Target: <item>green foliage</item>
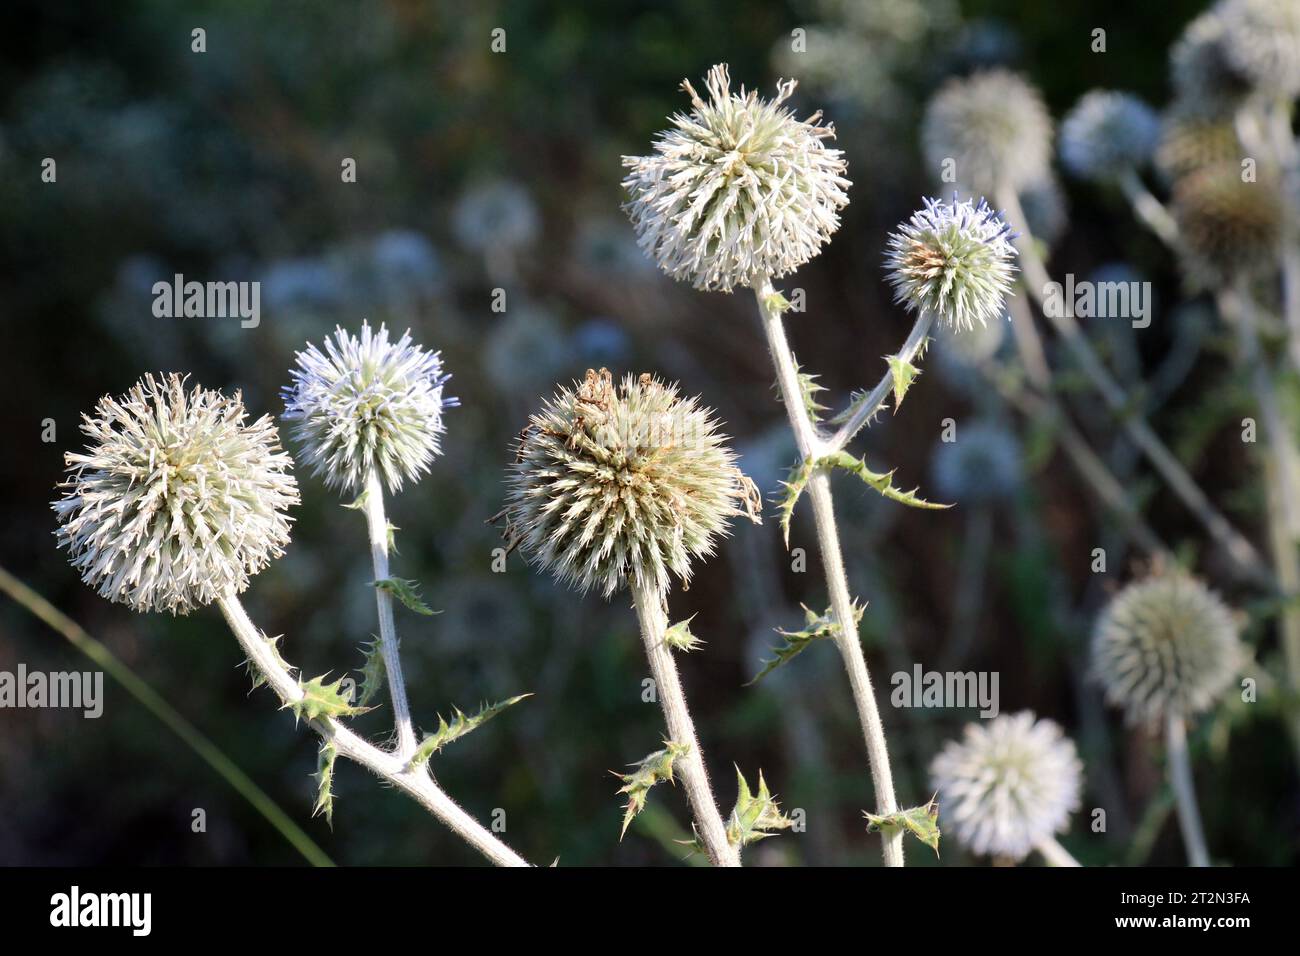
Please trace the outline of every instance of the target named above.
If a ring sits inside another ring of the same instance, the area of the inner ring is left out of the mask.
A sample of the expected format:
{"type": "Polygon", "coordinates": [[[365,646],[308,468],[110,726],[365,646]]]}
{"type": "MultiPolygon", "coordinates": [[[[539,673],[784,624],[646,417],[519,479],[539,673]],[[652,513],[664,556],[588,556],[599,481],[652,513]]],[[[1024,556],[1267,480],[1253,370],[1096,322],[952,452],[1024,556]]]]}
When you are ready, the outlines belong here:
{"type": "Polygon", "coordinates": [[[895,414],[901,405],[907,391],[920,373],[919,369],[909,362],[902,359],[898,356],[887,356],[886,360],[891,374],[895,414]]]}
{"type": "Polygon", "coordinates": [[[804,373],[801,369],[796,372],[805,409],[810,419],[814,422],[821,422],[821,413],[827,411],[828,407],[819,403],[816,398],[818,394],[826,390],[824,386],[820,385],[817,381],[817,376],[809,373],[804,373]]]}
{"type": "Polygon", "coordinates": [[[620,774],[616,771],[610,771],[625,783],[617,792],[628,796],[620,837],[620,842],[634,817],[644,809],[649,790],[660,782],[674,783],[673,766],[675,761],[689,753],[691,745],[665,740],[663,749],[653,752],[636,764],[630,764],[636,768],[631,774],[620,774]]]}
{"type": "MultiPolygon", "coordinates": [[[[268,682],[266,676],[256,665],[252,660],[247,660],[245,663],[252,682],[252,689],[256,689],[268,682]]],[[[283,635],[273,638],[265,638],[271,654],[286,671],[291,673],[293,669],[280,654],[278,645],[283,635]]]]}
{"type": "MultiPolygon", "coordinates": [[[[771,648],[776,656],[772,659],[764,661],[762,670],[744,686],[753,685],[772,671],[791,660],[817,640],[834,637],[839,628],[829,607],[823,615],[817,615],[805,605],[801,605],[805,613],[805,628],[793,632],[777,629],[777,633],[786,639],[782,645],[771,648]]],[[[855,626],[861,619],[866,607],[855,604],[855,626]]]]}
{"type": "Polygon", "coordinates": [[[863,811],[868,821],[868,832],[904,829],[939,855],[940,830],[937,824],[938,814],[937,793],[927,804],[884,815],[877,815],[863,811]]]}
{"type": "Polygon", "coordinates": [[[325,740],[319,749],[317,772],[312,776],[317,782],[317,799],[313,809],[313,816],[324,814],[328,825],[332,828],[333,793],[332,788],[335,761],[338,755],[338,750],[332,740],[325,740]]]}
{"type": "Polygon", "coordinates": [[[304,696],[298,700],[286,703],[283,707],[292,709],[296,717],[310,721],[322,718],[337,718],[364,713],[368,708],[356,706],[341,692],[342,678],[326,685],[325,678],[329,675],[322,675],[304,683],[300,681],[299,686],[304,696]]]}
{"type": "Polygon", "coordinates": [[[866,466],[865,459],[859,460],[842,450],[823,457],[819,462],[821,466],[840,468],[850,472],[885,497],[903,504],[918,508],[940,510],[952,507],[948,504],[934,503],[917,497],[915,488],[910,491],[901,491],[892,484],[893,471],[882,473],[875,473],[866,466]]]}
{"type": "Polygon", "coordinates": [[[788,480],[782,483],[785,493],[778,507],[785,546],[789,548],[789,537],[790,525],[794,509],[798,501],[813,473],[813,463],[806,459],[791,469],[788,480]]]}
{"type": "Polygon", "coordinates": [[[439,752],[448,744],[468,734],[489,720],[515,704],[532,695],[528,693],[515,696],[499,702],[481,705],[479,711],[472,716],[467,715],[458,708],[453,707],[453,719],[448,721],[438,714],[438,728],[434,733],[425,735],[411,759],[410,766],[414,768],[423,766],[433,754],[439,752]]]}
{"type": "Polygon", "coordinates": [[[365,649],[365,659],[361,672],[361,682],[356,702],[358,707],[367,707],[376,696],[382,687],[386,677],[386,668],[383,659],[380,640],[373,637],[365,649]]]}
{"type": "Polygon", "coordinates": [[[734,846],[743,847],[775,835],[775,831],[787,829],[793,825],[793,821],[782,813],[776,800],[769,792],[761,770],[759,774],[757,792],[751,792],[744,776],[737,766],[738,798],[727,825],[727,839],[734,846]]]}
{"type": "Polygon", "coordinates": [[[689,626],[695,615],[673,625],[666,630],[663,641],[671,648],[687,653],[697,650],[704,645],[704,641],[693,634],[689,626]]]}
{"type": "Polygon", "coordinates": [[[430,616],[440,612],[434,611],[423,601],[418,592],[418,582],[413,580],[397,578],[386,578],[373,582],[373,586],[390,593],[409,609],[423,615],[430,616]]]}

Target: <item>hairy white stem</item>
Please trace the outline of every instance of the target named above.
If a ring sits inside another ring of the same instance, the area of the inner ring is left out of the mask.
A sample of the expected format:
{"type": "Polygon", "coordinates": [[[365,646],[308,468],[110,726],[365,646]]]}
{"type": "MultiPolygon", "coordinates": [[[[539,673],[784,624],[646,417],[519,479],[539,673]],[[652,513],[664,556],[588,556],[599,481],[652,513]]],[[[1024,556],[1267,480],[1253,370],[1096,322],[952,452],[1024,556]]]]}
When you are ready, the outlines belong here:
{"type": "Polygon", "coordinates": [[[664,640],[668,625],[664,595],[651,585],[631,582],[630,588],[658,700],[664,715],[670,742],[689,748],[675,763],[674,768],[680,777],[694,816],[696,832],[711,862],[716,866],[740,867],[739,848],[731,845],[711,788],[701,750],[671,649],[664,640]]]}
{"type": "Polygon", "coordinates": [[[1190,866],[1197,867],[1208,867],[1210,863],[1193,783],[1187,744],[1185,723],[1182,715],[1174,714],[1166,718],[1167,761],[1171,787],[1174,794],[1178,818],[1190,866]]]}
{"type": "MultiPolygon", "coordinates": [[[[856,404],[840,428],[825,442],[824,453],[831,453],[843,449],[862,428],[881,408],[892,391],[894,382],[893,373],[889,370],[871,392],[856,404]]],[[[909,363],[924,347],[933,322],[931,314],[923,310],[918,316],[909,335],[895,357],[903,363],[909,363]]]]}
{"type": "MultiPolygon", "coordinates": [[[[383,780],[405,791],[430,813],[493,863],[500,866],[529,866],[527,862],[475,820],[435,783],[424,766],[411,769],[408,759],[386,752],[364,740],[335,718],[323,717],[309,723],[323,740],[333,742],[339,753],[366,768],[383,780]]],[[[230,591],[219,599],[219,605],[227,622],[252,664],[286,706],[301,700],[304,694],[299,684],[259,629],[250,620],[237,595],[230,591]]]]}
{"type": "MultiPolygon", "coordinates": [[[[396,632],[391,592],[376,586],[375,593],[378,613],[380,648],[385,668],[397,733],[397,755],[408,760],[417,748],[399,653],[399,643],[396,632]]],[[[389,579],[389,526],[384,509],[383,488],[377,470],[372,468],[368,473],[363,497],[375,582],[389,579]]]]}
{"type": "Polygon", "coordinates": [[[1035,848],[1050,866],[1057,867],[1080,867],[1081,865],[1058,841],[1051,837],[1047,837],[1035,844],[1035,848]]]}
{"type": "Polygon", "coordinates": [[[1069,311],[1044,308],[1046,289],[1051,280],[1025,223],[1024,215],[1014,190],[1004,189],[997,194],[1013,225],[1021,234],[1017,242],[1023,269],[1024,285],[1069,348],[1082,369],[1127,434],[1169,486],[1243,572],[1258,580],[1269,581],[1272,577],[1257,550],[1214,506],[1179,461],[1155,433],[1123,387],[1113,378],[1089,343],[1069,311]]]}
{"type": "MultiPolygon", "coordinates": [[[[835,643],[845,664],[865,741],[879,815],[886,815],[898,811],[885,736],[859,637],[856,617],[841,554],[829,476],[818,468],[809,481],[807,491],[813,511],[818,542],[836,625],[835,643]]],[[[785,336],[781,313],[773,304],[774,289],[769,278],[761,277],[753,288],[782,396],[800,454],[804,461],[817,461],[827,450],[806,410],[794,359],[785,336]]],[[[902,829],[885,827],[882,831],[884,861],[887,866],[903,866],[902,829]]]]}
{"type": "Polygon", "coordinates": [[[1150,192],[1134,170],[1130,167],[1125,167],[1119,174],[1119,185],[1138,218],[1158,237],[1171,248],[1177,248],[1179,241],[1179,230],[1177,224],[1164,205],[1150,192]]]}

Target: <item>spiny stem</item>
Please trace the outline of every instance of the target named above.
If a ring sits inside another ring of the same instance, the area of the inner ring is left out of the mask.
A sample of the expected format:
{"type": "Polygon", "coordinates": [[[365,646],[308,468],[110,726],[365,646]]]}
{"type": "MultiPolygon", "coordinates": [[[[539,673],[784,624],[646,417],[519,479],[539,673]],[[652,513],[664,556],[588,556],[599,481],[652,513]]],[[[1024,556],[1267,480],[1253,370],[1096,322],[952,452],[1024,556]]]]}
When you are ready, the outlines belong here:
{"type": "Polygon", "coordinates": [[[1081,865],[1059,842],[1052,837],[1047,837],[1035,844],[1035,848],[1050,866],[1057,867],[1080,867],[1081,865]]]}
{"type": "Polygon", "coordinates": [[[670,740],[689,749],[676,763],[695,821],[697,833],[708,857],[715,866],[740,867],[739,848],[732,846],[727,837],[726,828],[713,796],[701,750],[671,649],[664,639],[668,626],[664,595],[651,585],[632,582],[630,587],[644,645],[670,740]]]}
{"type": "Polygon", "coordinates": [[[1216,509],[1179,461],[1155,433],[1122,387],[1111,375],[1086,339],[1076,321],[1067,314],[1055,315],[1058,310],[1043,308],[1046,289],[1051,280],[1027,227],[1015,190],[1003,189],[998,192],[999,203],[1006,209],[1012,225],[1021,234],[1017,242],[1023,269],[1023,285],[1064,340],[1082,369],[1131,439],[1174,492],[1201,522],[1214,540],[1220,544],[1243,572],[1260,581],[1271,581],[1272,576],[1254,546],[1216,509]]]}
{"type": "MultiPolygon", "coordinates": [[[[826,442],[824,452],[829,453],[843,449],[883,405],[893,388],[894,380],[892,371],[886,373],[868,396],[859,403],[837,432],[826,442]]],[[[904,344],[895,357],[904,363],[910,363],[925,344],[934,319],[928,311],[922,311],[918,316],[904,344]]]]}
{"type": "MultiPolygon", "coordinates": [[[[859,637],[856,616],[841,555],[829,477],[823,470],[817,470],[809,481],[808,488],[825,575],[837,628],[835,642],[845,664],[864,736],[879,814],[884,816],[898,811],[885,736],[859,637]]],[[[753,288],[784,403],[802,460],[815,462],[826,450],[807,412],[794,359],[785,336],[781,314],[772,304],[775,291],[768,276],[759,278],[753,288]]],[[[887,866],[903,866],[902,831],[897,828],[883,828],[882,833],[884,861],[887,866]]]]}
{"type": "Polygon", "coordinates": [[[1178,818],[1190,865],[1194,867],[1208,867],[1210,863],[1195,793],[1189,759],[1184,719],[1181,715],[1175,714],[1166,718],[1167,760],[1171,785],[1175,798],[1178,818]]]}
{"type": "MultiPolygon", "coordinates": [[[[391,593],[385,588],[375,587],[380,636],[380,648],[385,668],[397,733],[397,755],[408,760],[416,750],[416,741],[410,715],[395,626],[391,593]]],[[[375,582],[389,579],[389,527],[384,508],[383,489],[377,470],[373,468],[368,472],[364,494],[364,511],[366,515],[375,582]]]]}
{"type": "MultiPolygon", "coordinates": [[[[309,723],[323,740],[333,742],[339,753],[361,765],[382,779],[408,793],[424,808],[493,863],[500,866],[526,866],[530,865],[474,819],[448,796],[430,777],[426,767],[411,769],[408,759],[382,750],[365,741],[335,718],[323,717],[309,723]]],[[[253,624],[234,590],[223,595],[218,602],[227,622],[252,664],[285,704],[295,703],[304,696],[297,680],[292,676],[261,632],[253,624]]]]}

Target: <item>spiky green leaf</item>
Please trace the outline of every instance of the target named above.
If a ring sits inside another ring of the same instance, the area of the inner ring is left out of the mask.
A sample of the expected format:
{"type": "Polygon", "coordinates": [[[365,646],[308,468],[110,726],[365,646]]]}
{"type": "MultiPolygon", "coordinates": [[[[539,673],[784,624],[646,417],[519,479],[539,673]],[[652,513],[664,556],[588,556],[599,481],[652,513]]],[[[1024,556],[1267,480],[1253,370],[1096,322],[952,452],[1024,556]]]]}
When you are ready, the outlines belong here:
{"type": "Polygon", "coordinates": [[[332,828],[333,781],[335,761],[338,754],[337,748],[332,740],[325,740],[319,749],[317,770],[313,777],[317,783],[317,799],[313,809],[313,816],[324,814],[328,825],[332,828]]]}
{"type": "MultiPolygon", "coordinates": [[[[831,609],[819,616],[805,605],[801,605],[805,613],[805,627],[797,631],[776,630],[785,640],[783,644],[773,647],[774,658],[762,662],[764,666],[757,675],[745,685],[749,686],[755,684],[769,673],[788,662],[808,648],[815,641],[834,637],[839,629],[831,609]]],[[[854,604],[855,626],[861,620],[865,607],[854,604]]]]}
{"type": "MultiPolygon", "coordinates": [[[[252,689],[256,689],[267,682],[266,676],[251,659],[245,662],[249,674],[251,679],[252,689]]],[[[264,638],[272,655],[281,666],[288,672],[292,672],[293,668],[284,660],[279,651],[278,645],[283,635],[273,638],[264,638]]]]}
{"type": "Polygon", "coordinates": [[[937,793],[926,804],[886,815],[878,815],[863,811],[868,821],[868,832],[903,829],[910,833],[939,855],[940,830],[937,824],[938,814],[937,793]]]}
{"type": "Polygon", "coordinates": [[[690,752],[690,745],[664,740],[664,748],[648,755],[638,763],[629,765],[637,768],[628,774],[621,774],[616,771],[610,771],[625,783],[617,792],[628,796],[620,837],[620,842],[634,817],[644,809],[648,793],[652,787],[661,782],[674,783],[673,766],[675,761],[690,752]]]}
{"type": "Polygon", "coordinates": [[[327,684],[324,679],[329,675],[322,675],[304,683],[300,679],[299,686],[304,695],[298,700],[289,702],[283,706],[292,709],[296,717],[310,721],[325,717],[343,717],[363,713],[368,709],[353,704],[341,690],[342,678],[327,684]]]}
{"type": "Polygon", "coordinates": [[[921,371],[916,366],[898,356],[885,356],[891,375],[895,414],[901,405],[906,393],[921,371]]]}
{"type": "Polygon", "coordinates": [[[705,642],[692,633],[689,626],[695,615],[673,625],[665,631],[664,643],[673,649],[688,653],[697,650],[703,646],[705,642]]]}
{"type": "Polygon", "coordinates": [[[438,728],[434,733],[425,735],[410,762],[411,767],[419,767],[426,763],[434,753],[440,752],[446,745],[468,734],[489,720],[515,704],[532,695],[530,692],[491,704],[483,704],[477,713],[468,716],[458,708],[453,707],[453,718],[449,721],[438,714],[438,728]]]}
{"type": "Polygon", "coordinates": [[[365,648],[365,659],[361,672],[361,683],[356,702],[357,706],[364,707],[368,706],[383,686],[386,676],[386,671],[380,642],[377,638],[373,638],[365,648]]]}
{"type": "Polygon", "coordinates": [[[775,835],[775,831],[790,828],[794,822],[782,813],[776,800],[770,793],[760,769],[757,791],[751,792],[744,776],[737,766],[738,798],[727,825],[727,839],[734,846],[743,847],[775,835]]]}
{"type": "Polygon", "coordinates": [[[778,507],[785,546],[789,547],[790,524],[796,504],[813,474],[813,462],[804,460],[791,469],[787,481],[781,483],[785,491],[778,507]]]}
{"type": "Polygon", "coordinates": [[[386,578],[373,582],[373,586],[390,593],[409,609],[423,615],[430,616],[440,612],[434,611],[423,601],[418,592],[418,582],[413,580],[397,578],[386,578]]]}
{"type": "Polygon", "coordinates": [[[351,510],[363,511],[366,506],[368,491],[364,488],[352,502],[343,503],[341,507],[351,510]]]}
{"type": "Polygon", "coordinates": [[[893,471],[877,474],[867,467],[864,458],[860,460],[841,450],[820,458],[818,464],[828,467],[843,469],[859,477],[862,481],[885,497],[909,506],[926,509],[940,510],[950,508],[951,504],[935,503],[918,497],[916,487],[910,491],[903,491],[894,486],[892,480],[893,471]]]}

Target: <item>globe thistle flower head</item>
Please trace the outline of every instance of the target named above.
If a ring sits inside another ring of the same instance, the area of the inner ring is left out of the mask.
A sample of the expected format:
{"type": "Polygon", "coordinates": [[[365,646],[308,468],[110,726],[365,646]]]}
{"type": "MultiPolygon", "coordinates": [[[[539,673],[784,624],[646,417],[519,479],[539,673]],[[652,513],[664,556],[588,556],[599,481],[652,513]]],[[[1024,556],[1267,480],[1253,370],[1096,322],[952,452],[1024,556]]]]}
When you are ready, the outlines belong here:
{"type": "Polygon", "coordinates": [[[1010,225],[981,198],[977,206],[972,200],[959,201],[955,193],[951,203],[926,197],[923,207],[888,237],[885,265],[897,302],[911,312],[928,311],[938,321],[960,331],[1002,316],[1004,298],[1011,288],[1016,252],[1010,225]]]}
{"type": "Polygon", "coordinates": [[[732,93],[727,65],[716,65],[706,77],[707,102],[684,80],[681,86],[691,97],[692,112],[672,116],[673,127],[658,136],[651,156],[623,156],[623,165],[630,170],[622,184],[632,198],[624,207],[636,231],[641,249],[674,279],[692,282],[696,289],[729,291],[736,286],[749,286],[762,277],[781,278],[815,257],[839,226],[839,211],[848,201],[843,152],[825,147],[824,140],[834,137],[833,125],[821,125],[819,112],[802,121],[782,105],[793,93],[797,81],[781,81],[776,98],[764,101],[754,91],[732,93]]]}
{"type": "Polygon", "coordinates": [[[1270,95],[1290,98],[1300,92],[1300,0],[1224,0],[1216,11],[1223,24],[1223,49],[1228,62],[1252,81],[1256,88],[1270,95]]]}
{"type": "Polygon", "coordinates": [[[1244,153],[1231,115],[1207,114],[1196,105],[1179,101],[1163,116],[1160,138],[1155,154],[1156,167],[1168,181],[1175,182],[1180,177],[1210,165],[1229,162],[1239,163],[1244,153]]]}
{"type": "Polygon", "coordinates": [[[1092,642],[1092,670],[1111,704],[1124,709],[1130,722],[1156,721],[1171,716],[1192,716],[1208,709],[1230,686],[1242,659],[1238,621],[1221,599],[1196,578],[1180,570],[1156,573],[1126,586],[1110,602],[1096,622],[1092,642]]]}
{"type": "Polygon", "coordinates": [[[198,387],[187,390],[185,379],[174,373],[158,378],[148,374],[121,398],[102,397],[93,416],[83,416],[81,430],[89,441],[84,452],[65,454],[68,476],[63,497],[51,504],[60,523],[55,535],[84,581],[104,597],[138,611],[167,611],[182,615],[225,594],[245,590],[251,577],[282,553],[291,529],[287,509],[299,501],[290,457],[280,449],[277,429],[267,415],[250,424],[239,393],[232,398],[198,387]]]}
{"type": "Polygon", "coordinates": [[[440,452],[444,409],[459,403],[443,394],[446,375],[439,355],[412,343],[409,331],[392,343],[383,324],[376,333],[364,322],[358,338],[340,328],[324,342],[324,352],[313,344],[297,354],[296,367],[290,371],[293,383],[283,389],[284,419],[295,423],[293,434],[301,446],[300,459],[330,486],[353,492],[363,487],[371,470],[376,470],[390,491],[400,490],[403,480],[418,480],[440,452]]]}
{"type": "Polygon", "coordinates": [[[452,225],[456,237],[465,248],[481,252],[491,251],[497,248],[518,249],[530,245],[538,236],[541,225],[537,208],[527,189],[519,183],[501,178],[477,183],[467,190],[458,200],[453,211],[452,225]]]}
{"type": "Polygon", "coordinates": [[[937,442],[932,457],[932,472],[937,492],[943,499],[959,501],[964,504],[987,503],[1007,497],[1019,487],[1023,469],[1023,458],[1020,444],[1010,431],[993,421],[977,421],[960,427],[953,442],[937,442]]]}
{"type": "Polygon", "coordinates": [[[507,532],[533,563],[583,592],[596,587],[607,597],[630,581],[665,592],[673,575],[688,582],[692,559],[712,554],[716,537],[726,531],[729,518],[743,512],[756,521],[757,490],[740,472],[711,411],[649,375],[627,376],[616,387],[608,370],[588,371],[583,382],[559,390],[530,421],[520,437],[506,502],[507,532]]]}
{"type": "Polygon", "coordinates": [[[999,68],[948,81],[928,104],[921,129],[926,160],[935,171],[951,159],[957,180],[986,195],[994,195],[1002,188],[1018,189],[1045,176],[1050,169],[1052,125],[1049,113],[1038,92],[1018,75],[999,68]]]}
{"type": "Polygon", "coordinates": [[[931,780],[946,818],[945,830],[976,854],[1004,857],[1019,861],[1043,841],[1066,828],[1070,814],[1079,807],[1082,766],[1074,746],[1057,724],[1026,711],[968,724],[960,741],[949,741],[931,763],[931,780]]]}
{"type": "Polygon", "coordinates": [[[1182,177],[1174,186],[1172,212],[1180,231],[1184,270],[1191,285],[1197,288],[1217,288],[1240,276],[1249,276],[1268,269],[1275,258],[1284,228],[1283,203],[1278,201],[1279,187],[1273,177],[1261,174],[1256,181],[1243,181],[1241,169],[1236,162],[1229,161],[1204,167],[1182,177]]]}
{"type": "Polygon", "coordinates": [[[1097,181],[1112,180],[1126,169],[1140,169],[1152,156],[1160,136],[1160,122],[1155,112],[1137,97],[1124,93],[1095,89],[1084,95],[1067,116],[1061,127],[1059,149],[1063,166],[1081,178],[1097,181]]]}
{"type": "Polygon", "coordinates": [[[1178,99],[1206,115],[1226,116],[1232,113],[1236,107],[1252,90],[1252,80],[1237,67],[1228,54],[1225,43],[1226,24],[1221,14],[1214,8],[1193,19],[1171,49],[1170,62],[1172,83],[1178,99]]]}

